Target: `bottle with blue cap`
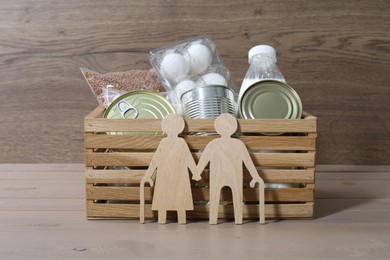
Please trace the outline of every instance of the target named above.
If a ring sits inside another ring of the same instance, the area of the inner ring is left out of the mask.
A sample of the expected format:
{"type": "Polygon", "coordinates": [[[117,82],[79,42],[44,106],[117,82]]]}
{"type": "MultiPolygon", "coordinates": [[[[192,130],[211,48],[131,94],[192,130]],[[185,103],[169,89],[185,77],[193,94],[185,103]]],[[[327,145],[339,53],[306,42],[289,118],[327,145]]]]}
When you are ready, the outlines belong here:
{"type": "Polygon", "coordinates": [[[276,53],[275,49],[271,46],[267,45],[258,45],[251,48],[248,53],[248,61],[250,65],[248,70],[243,80],[240,90],[239,95],[240,100],[245,91],[252,85],[260,81],[269,80],[273,80],[282,82],[286,83],[285,79],[276,64],[276,53]]]}

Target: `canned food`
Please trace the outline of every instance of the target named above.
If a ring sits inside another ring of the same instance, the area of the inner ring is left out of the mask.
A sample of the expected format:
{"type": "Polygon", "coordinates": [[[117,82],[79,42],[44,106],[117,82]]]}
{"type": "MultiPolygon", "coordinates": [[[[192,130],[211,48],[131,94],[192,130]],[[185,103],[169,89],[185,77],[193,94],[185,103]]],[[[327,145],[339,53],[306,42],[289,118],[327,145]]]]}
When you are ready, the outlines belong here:
{"type": "Polygon", "coordinates": [[[227,113],[235,115],[235,103],[234,94],[233,90],[228,87],[224,86],[216,85],[208,85],[206,86],[198,87],[190,90],[182,94],[180,99],[184,109],[184,113],[183,114],[184,118],[216,118],[223,113],[227,113]]]}
{"type": "MultiPolygon", "coordinates": [[[[115,99],[106,110],[103,116],[105,118],[113,119],[130,118],[142,118],[159,119],[164,117],[169,114],[176,112],[172,104],[166,99],[162,96],[156,93],[148,91],[132,91],[124,94],[115,99]]],[[[108,134],[124,134],[121,132],[111,132],[108,134]]],[[[143,134],[138,132],[132,134],[143,134]]],[[[147,130],[145,128],[145,133],[147,130]]]]}
{"type": "Polygon", "coordinates": [[[261,81],[253,84],[244,92],[239,102],[239,113],[242,118],[247,119],[299,119],[302,115],[302,102],[296,91],[290,86],[282,82],[271,80],[261,81]]]}
{"type": "Polygon", "coordinates": [[[175,109],[169,101],[160,95],[153,92],[145,91],[132,91],[122,95],[113,101],[110,105],[106,110],[103,116],[105,118],[148,118],[155,119],[162,118],[171,113],[175,113],[175,109]]]}

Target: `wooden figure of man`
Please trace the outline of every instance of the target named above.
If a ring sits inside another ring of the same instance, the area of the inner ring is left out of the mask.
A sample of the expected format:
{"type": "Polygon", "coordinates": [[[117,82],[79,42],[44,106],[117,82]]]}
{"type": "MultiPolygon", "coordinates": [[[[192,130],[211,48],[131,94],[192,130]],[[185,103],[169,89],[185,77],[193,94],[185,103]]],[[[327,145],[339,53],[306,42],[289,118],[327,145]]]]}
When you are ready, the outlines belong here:
{"type": "MultiPolygon", "coordinates": [[[[182,117],[176,114],[170,114],[163,119],[161,125],[162,130],[167,134],[166,138],[162,139],[154,155],[147,171],[141,182],[141,189],[143,189],[143,184],[148,181],[152,187],[154,182],[151,178],[156,170],[156,177],[152,205],[152,210],[158,210],[158,223],[166,224],[167,210],[172,210],[177,211],[178,217],[178,221],[181,225],[186,223],[186,210],[193,210],[193,203],[188,168],[193,174],[195,171],[195,162],[186,141],[178,136],[184,129],[185,123],[182,117]]],[[[144,219],[144,213],[141,206],[140,220],[142,224],[144,219]]],[[[141,200],[143,200],[143,193],[141,190],[141,200]]]]}
{"type": "MultiPolygon", "coordinates": [[[[243,215],[242,211],[243,197],[243,162],[253,179],[249,184],[253,188],[258,181],[261,190],[264,195],[264,182],[259,176],[248,151],[244,143],[238,139],[230,138],[237,130],[237,120],[231,114],[221,114],[215,121],[215,128],[217,132],[221,137],[213,140],[206,146],[198,163],[198,172],[193,177],[194,180],[200,180],[202,171],[210,161],[210,201],[209,224],[217,224],[219,203],[221,190],[225,186],[230,187],[232,191],[234,211],[235,224],[242,224],[243,215]]],[[[264,222],[264,218],[260,216],[260,223],[264,222]]],[[[260,203],[260,207],[264,208],[264,204],[260,203]]],[[[263,210],[260,214],[265,214],[263,210]]]]}

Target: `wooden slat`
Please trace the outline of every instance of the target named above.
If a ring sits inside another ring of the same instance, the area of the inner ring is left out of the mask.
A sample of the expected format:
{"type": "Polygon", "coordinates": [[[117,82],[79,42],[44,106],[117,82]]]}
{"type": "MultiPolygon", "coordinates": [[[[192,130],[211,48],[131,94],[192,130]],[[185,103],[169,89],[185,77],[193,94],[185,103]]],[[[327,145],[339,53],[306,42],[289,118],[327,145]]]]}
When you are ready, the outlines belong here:
{"type": "Polygon", "coordinates": [[[157,119],[117,119],[95,118],[85,118],[84,123],[84,130],[87,132],[104,132],[111,131],[115,132],[117,131],[121,132],[130,131],[134,131],[141,132],[147,130],[145,129],[152,131],[157,132],[161,131],[161,120],[157,119]]]}
{"type": "MultiPolygon", "coordinates": [[[[313,205],[312,201],[307,203],[297,204],[265,204],[265,218],[313,218],[313,205]]],[[[200,218],[208,219],[209,209],[208,211],[208,206],[202,206],[195,206],[193,211],[188,212],[189,218],[200,218]]],[[[258,205],[243,205],[243,217],[246,219],[258,219],[258,214],[259,212],[258,205]]],[[[234,210],[232,205],[225,205],[219,207],[219,211],[218,218],[234,218],[234,210]]]]}
{"type": "Polygon", "coordinates": [[[115,183],[119,184],[122,183],[135,184],[139,184],[146,171],[147,170],[89,170],[85,172],[86,182],[89,183],[105,183],[110,184],[115,183]]]}
{"type": "MultiPolygon", "coordinates": [[[[85,172],[86,182],[89,183],[105,183],[109,184],[118,183],[139,184],[146,170],[88,170],[85,172]]],[[[309,168],[307,169],[259,169],[258,172],[265,182],[266,183],[314,183],[314,168],[309,168]]],[[[202,182],[209,182],[208,170],[205,170],[202,176],[202,182]]],[[[244,183],[250,182],[251,178],[249,174],[244,170],[244,183]]]]}
{"type": "MultiPolygon", "coordinates": [[[[153,153],[124,153],[120,152],[116,153],[86,153],[86,166],[148,166],[152,158],[153,153]]],[[[256,154],[251,154],[251,158],[256,166],[264,166],[297,167],[314,167],[314,163],[315,153],[254,153],[256,154]]],[[[201,153],[193,153],[195,160],[199,160],[201,153]]]]}
{"type": "MultiPolygon", "coordinates": [[[[97,204],[89,202],[87,205],[87,218],[139,218],[139,205],[135,204],[97,204]]],[[[312,201],[307,203],[297,204],[265,204],[265,214],[266,218],[311,218],[313,215],[313,205],[312,201]]],[[[208,219],[208,205],[198,205],[194,207],[194,211],[188,211],[186,216],[190,219],[208,219]]],[[[258,218],[258,205],[243,205],[243,216],[245,219],[254,218],[258,218]]],[[[234,216],[233,205],[221,205],[219,208],[218,218],[233,218],[234,216]]],[[[157,212],[151,210],[151,205],[147,204],[145,207],[145,217],[148,219],[156,219],[157,212]]]]}
{"type": "MultiPolygon", "coordinates": [[[[262,169],[258,170],[259,176],[263,179],[265,183],[314,183],[315,168],[308,168],[306,169],[262,169]]],[[[252,178],[244,171],[244,181],[249,182],[252,178]]]]}
{"type": "MultiPolygon", "coordinates": [[[[133,135],[129,134],[121,135],[114,135],[98,134],[94,135],[85,135],[85,148],[109,148],[142,150],[149,149],[156,149],[159,143],[164,136],[160,135],[133,135]]],[[[316,138],[315,137],[301,136],[238,136],[237,138],[244,142],[248,149],[261,150],[261,149],[268,150],[314,150],[316,138]]],[[[216,135],[214,136],[183,136],[191,149],[204,149],[207,144],[212,140],[220,137],[216,135]]]]}
{"type": "Polygon", "coordinates": [[[312,119],[303,120],[301,119],[292,120],[280,119],[262,119],[250,120],[238,119],[238,128],[239,132],[253,132],[257,133],[266,132],[266,133],[270,132],[274,132],[278,133],[279,132],[294,133],[303,132],[301,133],[310,132],[317,132],[317,122],[314,118],[312,119]]]}
{"type": "Polygon", "coordinates": [[[301,136],[240,136],[239,139],[243,141],[249,150],[315,150],[315,145],[316,139],[315,137],[301,136]]]}
{"type": "Polygon", "coordinates": [[[107,148],[128,149],[139,150],[156,149],[159,143],[165,136],[159,135],[140,135],[138,134],[134,135],[130,134],[116,135],[97,134],[88,136],[85,140],[85,146],[88,148],[107,148]]]}
{"type": "MultiPolygon", "coordinates": [[[[110,187],[95,186],[91,187],[88,187],[86,195],[88,200],[129,200],[127,201],[139,200],[140,188],[138,187],[110,187]]],[[[309,188],[283,188],[279,189],[265,189],[265,202],[306,202],[313,201],[313,189],[309,188]]],[[[192,188],[192,194],[194,201],[205,201],[209,200],[209,189],[205,188],[192,188]]],[[[244,188],[243,191],[243,201],[259,201],[258,189],[244,188]]],[[[222,189],[220,201],[232,201],[232,198],[230,189],[222,189]]],[[[149,187],[145,187],[145,200],[151,200],[152,198],[153,189],[149,187]]]]}
{"type": "MultiPolygon", "coordinates": [[[[283,132],[295,133],[300,132],[316,132],[316,119],[310,119],[305,120],[299,119],[290,120],[282,119],[262,119],[250,120],[238,119],[238,131],[243,133],[248,132],[258,133],[264,132],[269,133],[274,132],[278,133],[283,132]]],[[[161,119],[117,119],[95,118],[85,118],[84,123],[84,130],[87,132],[102,132],[117,131],[121,132],[130,131],[141,132],[146,130],[154,132],[158,132],[161,131],[161,119]]],[[[186,125],[185,132],[215,132],[213,119],[193,119],[189,120],[186,120],[186,125]]]]}

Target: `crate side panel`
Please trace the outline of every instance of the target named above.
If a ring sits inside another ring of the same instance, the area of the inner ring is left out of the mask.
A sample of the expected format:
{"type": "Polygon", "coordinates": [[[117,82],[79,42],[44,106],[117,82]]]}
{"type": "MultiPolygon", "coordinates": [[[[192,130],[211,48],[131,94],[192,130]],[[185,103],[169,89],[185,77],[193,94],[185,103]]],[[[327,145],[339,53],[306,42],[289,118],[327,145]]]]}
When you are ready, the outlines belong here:
{"type": "Polygon", "coordinates": [[[252,136],[242,136],[238,138],[243,141],[249,150],[282,150],[295,151],[297,150],[302,151],[315,150],[315,144],[316,138],[311,136],[252,136]]]}
{"type": "Polygon", "coordinates": [[[313,167],[314,165],[315,153],[267,153],[262,152],[258,153],[252,153],[251,156],[253,162],[256,166],[271,167],[313,167]]]}
{"type": "Polygon", "coordinates": [[[303,133],[316,132],[316,120],[312,120],[308,119],[309,120],[296,119],[292,120],[280,119],[254,119],[250,120],[242,119],[238,119],[238,128],[239,132],[246,133],[303,133]]]}
{"type": "MultiPolygon", "coordinates": [[[[116,153],[86,153],[86,166],[148,166],[153,156],[153,153],[136,153],[118,152],[116,153]]],[[[314,167],[314,163],[315,153],[252,153],[251,156],[253,163],[257,166],[291,167],[314,167]]],[[[198,161],[201,155],[200,153],[193,153],[195,160],[198,161]]]]}
{"type": "Polygon", "coordinates": [[[161,135],[143,134],[123,134],[119,135],[103,134],[96,134],[92,135],[86,136],[85,143],[86,148],[103,148],[120,149],[145,150],[155,150],[160,141],[165,137],[161,135]]]}
{"type": "MultiPolygon", "coordinates": [[[[302,132],[300,133],[316,132],[316,119],[309,119],[305,120],[299,119],[288,120],[282,119],[253,119],[249,120],[245,119],[238,119],[238,131],[244,133],[295,133],[302,132]]],[[[161,130],[161,119],[117,119],[95,118],[85,118],[84,123],[84,129],[88,132],[101,132],[120,131],[118,132],[130,131],[141,132],[146,130],[160,132],[161,130]]],[[[186,121],[186,126],[184,132],[215,132],[214,125],[214,120],[210,119],[190,119],[186,121]]]]}
{"type": "MultiPolygon", "coordinates": [[[[113,200],[136,201],[140,200],[140,187],[114,187],[110,186],[106,187],[100,186],[94,186],[87,189],[86,197],[90,200],[113,200]]],[[[277,189],[271,188],[265,188],[265,202],[308,202],[313,201],[313,189],[309,188],[281,188],[277,189]]],[[[209,188],[192,188],[192,194],[194,201],[209,201],[209,188]]],[[[247,202],[254,202],[259,201],[259,192],[257,188],[252,189],[250,188],[243,188],[243,200],[247,202]]],[[[232,194],[230,189],[222,189],[220,201],[232,201],[232,194]]],[[[145,196],[145,200],[152,200],[153,196],[153,189],[149,187],[144,187],[145,196]]]]}
{"type": "Polygon", "coordinates": [[[147,167],[149,164],[154,154],[150,152],[148,153],[139,153],[117,152],[109,152],[107,153],[87,153],[85,162],[87,166],[108,166],[115,167],[113,166],[132,167],[147,167]]]}
{"type": "MultiPolygon", "coordinates": [[[[139,217],[140,206],[136,204],[91,204],[93,203],[87,205],[87,218],[123,218],[138,219],[139,217]]],[[[309,202],[308,203],[296,204],[265,204],[265,214],[266,218],[313,218],[313,203],[309,202]]],[[[194,206],[194,211],[187,211],[187,217],[190,219],[208,219],[209,215],[209,208],[205,205],[194,206]]],[[[258,205],[243,205],[243,217],[246,219],[258,219],[259,215],[259,209],[258,205]]],[[[221,205],[219,208],[218,218],[234,218],[234,210],[232,205],[221,205]]],[[[151,204],[145,204],[145,219],[157,219],[157,212],[151,210],[151,204]]]]}
{"type": "MultiPolygon", "coordinates": [[[[314,176],[315,172],[314,168],[308,168],[306,169],[264,169],[258,170],[259,176],[263,179],[265,183],[289,183],[293,184],[300,183],[314,183],[314,176]]],[[[252,179],[248,174],[244,174],[244,181],[246,177],[248,182],[252,179]]]]}
{"type": "MultiPolygon", "coordinates": [[[[134,184],[139,184],[146,171],[147,170],[86,170],[85,175],[87,183],[113,184],[115,183],[119,184],[123,183],[134,184]]],[[[309,168],[307,169],[261,169],[257,170],[262,179],[267,183],[314,183],[314,168],[309,168]]],[[[194,183],[209,183],[209,170],[204,170],[202,174],[202,180],[199,182],[194,183]]],[[[244,183],[249,183],[252,179],[248,172],[249,171],[244,170],[243,179],[244,183]]]]}
{"type": "Polygon", "coordinates": [[[156,132],[161,132],[161,119],[118,119],[96,118],[85,118],[84,123],[84,127],[85,131],[90,132],[143,132],[147,131],[156,132]]]}
{"type": "MultiPolygon", "coordinates": [[[[117,119],[95,118],[86,118],[84,121],[84,125],[85,131],[92,132],[142,132],[146,130],[153,132],[161,132],[161,119],[117,119]]],[[[215,132],[214,125],[214,120],[210,119],[199,119],[195,120],[186,120],[186,124],[184,132],[215,132]]]]}
{"type": "MultiPolygon", "coordinates": [[[[119,135],[101,134],[97,134],[93,135],[85,135],[85,148],[97,148],[128,149],[141,150],[156,149],[159,143],[165,136],[152,134],[123,134],[119,135]]],[[[310,136],[255,136],[234,136],[245,143],[246,147],[250,150],[315,150],[315,137],[310,136]]],[[[207,135],[201,136],[196,136],[187,135],[182,136],[186,141],[191,149],[204,149],[209,142],[219,137],[218,135],[208,136],[207,135]]]]}
{"type": "Polygon", "coordinates": [[[146,171],[147,170],[134,170],[130,169],[122,170],[90,170],[85,170],[86,183],[97,184],[139,184],[146,171]]]}

